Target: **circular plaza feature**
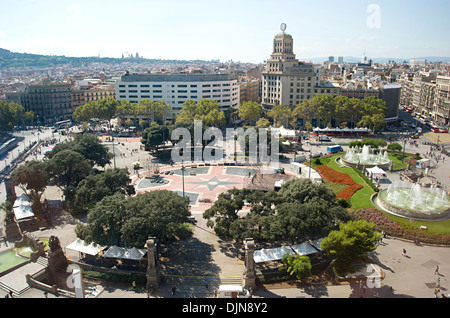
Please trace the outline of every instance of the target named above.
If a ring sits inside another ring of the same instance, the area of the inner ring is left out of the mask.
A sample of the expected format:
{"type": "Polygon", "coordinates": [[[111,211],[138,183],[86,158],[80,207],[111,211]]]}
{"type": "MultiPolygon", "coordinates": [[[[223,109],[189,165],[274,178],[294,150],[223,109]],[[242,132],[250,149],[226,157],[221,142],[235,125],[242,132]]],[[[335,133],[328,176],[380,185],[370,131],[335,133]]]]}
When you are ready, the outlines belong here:
{"type": "Polygon", "coordinates": [[[219,194],[225,192],[234,188],[239,189],[246,188],[267,191],[273,190],[281,183],[295,177],[288,172],[278,173],[272,170],[264,170],[257,166],[201,165],[192,165],[190,166],[180,166],[166,167],[159,170],[158,173],[148,173],[136,183],[135,189],[137,194],[149,191],[160,190],[170,190],[178,194],[189,198],[192,212],[204,212],[215,202],[219,194]]]}

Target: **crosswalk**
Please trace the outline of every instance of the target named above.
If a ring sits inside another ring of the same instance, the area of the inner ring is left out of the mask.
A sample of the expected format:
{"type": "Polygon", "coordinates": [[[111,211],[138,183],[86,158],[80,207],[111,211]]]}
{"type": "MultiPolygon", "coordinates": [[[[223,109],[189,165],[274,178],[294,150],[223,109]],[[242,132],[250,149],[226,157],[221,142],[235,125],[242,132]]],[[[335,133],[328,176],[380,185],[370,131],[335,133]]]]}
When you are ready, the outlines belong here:
{"type": "Polygon", "coordinates": [[[165,286],[169,287],[176,286],[176,292],[185,292],[193,294],[198,293],[213,293],[218,289],[220,285],[242,285],[242,276],[221,276],[223,277],[215,276],[192,276],[170,275],[163,275],[163,282],[165,286]]]}

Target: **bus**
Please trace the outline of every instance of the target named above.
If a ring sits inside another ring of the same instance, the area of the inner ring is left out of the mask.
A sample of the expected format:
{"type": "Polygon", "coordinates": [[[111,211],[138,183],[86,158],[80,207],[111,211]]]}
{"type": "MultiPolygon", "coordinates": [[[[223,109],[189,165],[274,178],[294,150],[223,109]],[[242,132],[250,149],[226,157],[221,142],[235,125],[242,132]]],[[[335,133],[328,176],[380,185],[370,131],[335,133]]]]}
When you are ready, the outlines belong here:
{"type": "Polygon", "coordinates": [[[60,129],[67,128],[72,125],[72,120],[69,119],[69,120],[60,121],[55,123],[54,126],[55,128],[60,129]]]}

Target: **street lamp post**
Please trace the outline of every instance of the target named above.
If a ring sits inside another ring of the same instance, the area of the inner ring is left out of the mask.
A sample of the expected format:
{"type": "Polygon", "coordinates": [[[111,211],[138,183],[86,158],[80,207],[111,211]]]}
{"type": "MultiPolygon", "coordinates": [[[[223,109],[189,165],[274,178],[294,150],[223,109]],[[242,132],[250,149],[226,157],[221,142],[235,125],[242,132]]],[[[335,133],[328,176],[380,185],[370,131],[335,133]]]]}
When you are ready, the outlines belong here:
{"type": "Polygon", "coordinates": [[[182,180],[183,194],[183,198],[185,198],[185,192],[184,177],[184,173],[185,169],[184,165],[184,161],[182,161],[182,169],[181,167],[182,175],[182,180]]]}

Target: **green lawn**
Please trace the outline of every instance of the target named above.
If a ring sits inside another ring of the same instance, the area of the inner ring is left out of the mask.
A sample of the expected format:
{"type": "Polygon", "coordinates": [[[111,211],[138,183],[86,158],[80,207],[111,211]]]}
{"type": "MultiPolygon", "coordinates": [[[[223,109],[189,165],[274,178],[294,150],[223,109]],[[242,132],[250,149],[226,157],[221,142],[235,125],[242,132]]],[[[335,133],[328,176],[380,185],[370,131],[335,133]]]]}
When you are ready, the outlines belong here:
{"type": "Polygon", "coordinates": [[[347,174],[357,183],[363,186],[363,188],[359,190],[352,196],[351,201],[352,208],[356,209],[365,208],[374,208],[374,206],[370,200],[371,196],[375,193],[369,185],[365,183],[365,182],[353,169],[345,167],[341,167],[337,164],[335,160],[342,155],[338,154],[339,155],[332,156],[327,164],[329,167],[341,172],[347,174]]]}
{"type": "Polygon", "coordinates": [[[425,226],[427,227],[427,231],[431,233],[437,233],[446,235],[450,235],[450,220],[440,221],[417,221],[419,220],[414,221],[404,218],[395,216],[388,213],[382,212],[386,215],[395,220],[398,224],[402,224],[406,227],[411,227],[411,226],[419,230],[421,226],[425,226]]]}

